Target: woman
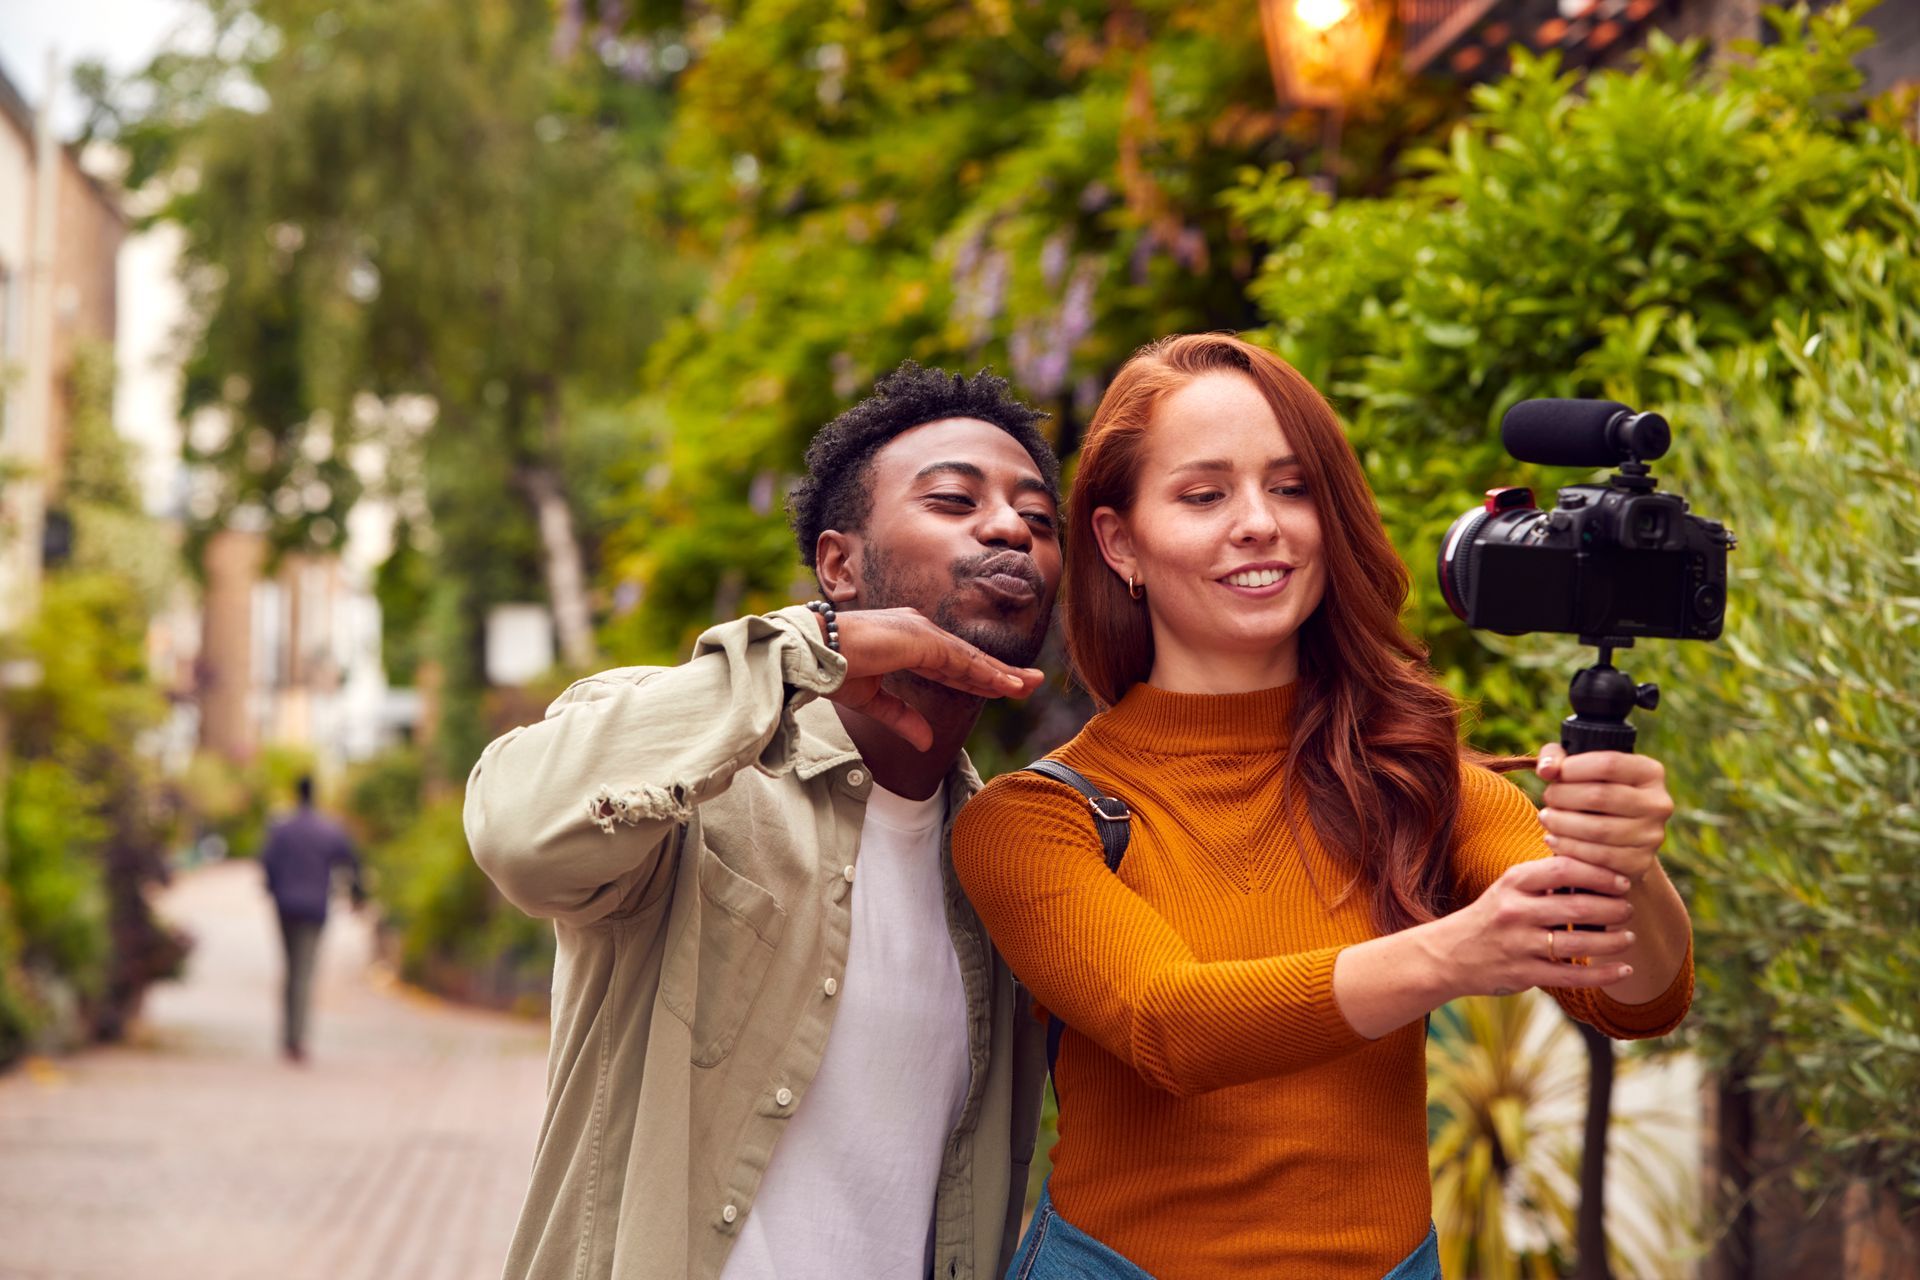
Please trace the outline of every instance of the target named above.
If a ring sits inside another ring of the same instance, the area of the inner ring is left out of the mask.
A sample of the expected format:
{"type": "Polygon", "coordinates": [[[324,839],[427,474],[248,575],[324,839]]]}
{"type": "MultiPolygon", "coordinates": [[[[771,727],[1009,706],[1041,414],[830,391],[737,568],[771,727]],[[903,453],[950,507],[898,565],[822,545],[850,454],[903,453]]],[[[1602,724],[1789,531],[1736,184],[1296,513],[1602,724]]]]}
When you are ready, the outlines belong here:
{"type": "Polygon", "coordinates": [[[1640,756],[1542,751],[1548,809],[1459,747],[1459,711],[1398,619],[1408,588],[1354,454],[1326,402],[1283,360],[1231,336],[1190,334],[1143,349],[1118,375],[1090,425],[1069,503],[1066,633],[1075,672],[1104,709],[1055,757],[1131,806],[1130,844],[1117,873],[1109,871],[1086,802],[1066,785],[1032,773],[1004,774],[965,807],[953,830],[955,869],[998,946],[1042,1007],[1066,1025],[1055,1074],[1061,1125],[1048,1192],[1009,1274],[1205,1279],[1255,1276],[1413,1280],[1438,1276],[1427,1163],[1423,1015],[1457,996],[1546,987],[1572,1015],[1619,1039],[1665,1034],[1685,1016],[1693,985],[1689,918],[1655,857],[1671,807],[1657,763],[1640,756]],[[1567,921],[1606,927],[1567,933],[1567,921]]]}

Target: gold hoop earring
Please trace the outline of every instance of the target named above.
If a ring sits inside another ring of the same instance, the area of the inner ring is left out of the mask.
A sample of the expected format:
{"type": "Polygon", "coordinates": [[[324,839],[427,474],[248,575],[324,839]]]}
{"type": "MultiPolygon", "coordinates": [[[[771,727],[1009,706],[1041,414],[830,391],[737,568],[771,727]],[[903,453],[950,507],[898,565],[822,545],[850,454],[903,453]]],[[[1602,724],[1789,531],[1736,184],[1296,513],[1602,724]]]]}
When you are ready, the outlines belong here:
{"type": "Polygon", "coordinates": [[[1134,575],[1130,573],[1127,578],[1127,584],[1130,597],[1136,600],[1142,599],[1144,595],[1144,583],[1136,583],[1134,575]]]}

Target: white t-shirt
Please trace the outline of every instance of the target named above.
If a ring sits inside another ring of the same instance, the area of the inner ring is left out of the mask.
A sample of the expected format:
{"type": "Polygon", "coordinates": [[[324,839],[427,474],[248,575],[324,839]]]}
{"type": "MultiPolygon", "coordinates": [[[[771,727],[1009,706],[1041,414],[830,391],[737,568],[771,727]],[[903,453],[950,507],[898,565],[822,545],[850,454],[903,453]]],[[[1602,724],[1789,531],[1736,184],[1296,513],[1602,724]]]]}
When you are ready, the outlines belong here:
{"type": "Polygon", "coordinates": [[[722,1280],[844,1280],[844,1276],[922,1278],[928,1268],[934,1195],[947,1139],[957,1121],[969,1083],[965,993],[947,923],[939,858],[945,787],[926,801],[912,801],[874,785],[868,801],[851,892],[848,961],[822,1062],[780,1140],[722,1274],[722,1280]]]}

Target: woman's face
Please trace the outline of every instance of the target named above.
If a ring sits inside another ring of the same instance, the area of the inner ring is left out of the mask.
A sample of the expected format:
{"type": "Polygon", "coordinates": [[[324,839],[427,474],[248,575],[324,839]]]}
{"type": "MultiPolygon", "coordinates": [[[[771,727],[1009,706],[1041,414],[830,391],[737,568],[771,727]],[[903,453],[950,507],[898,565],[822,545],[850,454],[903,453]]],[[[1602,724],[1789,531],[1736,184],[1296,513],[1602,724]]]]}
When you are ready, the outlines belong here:
{"type": "Polygon", "coordinates": [[[1103,506],[1091,520],[1107,564],[1123,578],[1131,573],[1143,588],[1156,647],[1151,684],[1181,692],[1243,692],[1288,683],[1298,675],[1298,630],[1323,599],[1325,581],[1320,520],[1285,433],[1254,381],[1233,371],[1199,376],[1161,401],[1147,431],[1134,504],[1125,515],[1103,506]]]}

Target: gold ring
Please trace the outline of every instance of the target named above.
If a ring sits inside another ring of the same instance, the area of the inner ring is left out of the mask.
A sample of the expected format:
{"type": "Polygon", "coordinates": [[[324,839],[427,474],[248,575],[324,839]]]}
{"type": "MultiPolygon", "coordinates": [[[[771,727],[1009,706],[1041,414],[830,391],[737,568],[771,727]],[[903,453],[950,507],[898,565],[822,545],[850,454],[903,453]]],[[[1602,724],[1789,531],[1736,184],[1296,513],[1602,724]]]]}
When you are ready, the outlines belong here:
{"type": "Polygon", "coordinates": [[[1558,963],[1558,958],[1556,953],[1555,940],[1557,931],[1549,927],[1546,931],[1548,935],[1548,955],[1550,962],[1558,963]]]}

